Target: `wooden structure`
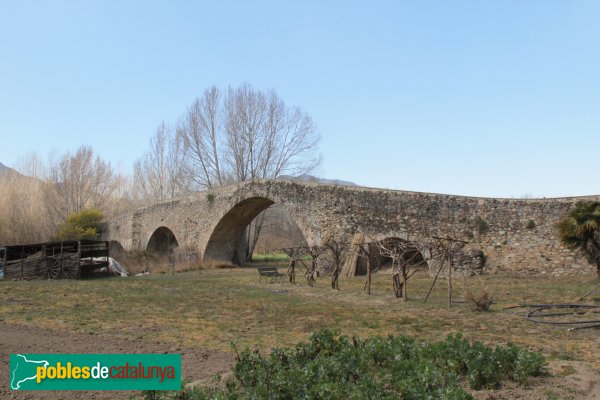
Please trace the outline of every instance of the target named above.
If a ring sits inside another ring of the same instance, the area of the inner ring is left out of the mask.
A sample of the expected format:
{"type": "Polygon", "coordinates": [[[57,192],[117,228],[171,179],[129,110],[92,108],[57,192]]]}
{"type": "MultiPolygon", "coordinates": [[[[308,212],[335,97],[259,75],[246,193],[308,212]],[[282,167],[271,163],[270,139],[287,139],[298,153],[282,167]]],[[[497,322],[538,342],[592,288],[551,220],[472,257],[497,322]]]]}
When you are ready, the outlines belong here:
{"type": "Polygon", "coordinates": [[[73,241],[50,242],[35,244],[5,246],[0,256],[4,271],[4,279],[78,279],[82,277],[92,275],[100,269],[104,267],[108,274],[109,254],[109,241],[80,240],[82,241],[73,241]]]}

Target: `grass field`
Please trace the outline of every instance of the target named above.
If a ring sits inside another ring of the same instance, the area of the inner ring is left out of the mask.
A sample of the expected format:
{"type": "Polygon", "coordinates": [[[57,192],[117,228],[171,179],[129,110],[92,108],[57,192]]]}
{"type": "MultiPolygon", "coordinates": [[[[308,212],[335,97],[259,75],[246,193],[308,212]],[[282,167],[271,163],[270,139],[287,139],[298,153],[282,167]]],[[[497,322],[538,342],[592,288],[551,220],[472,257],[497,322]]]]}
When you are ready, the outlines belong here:
{"type": "MultiPolygon", "coordinates": [[[[502,309],[507,306],[522,303],[569,303],[597,283],[592,276],[560,278],[488,276],[468,278],[466,284],[473,290],[490,290],[496,300],[490,312],[474,312],[465,304],[447,305],[445,281],[439,282],[428,303],[422,302],[432,280],[427,276],[414,277],[409,283],[409,302],[394,299],[389,272],[374,274],[372,295],[368,296],[363,290],[364,276],[340,280],[340,291],[330,290],[329,277],[319,277],[315,287],[308,287],[302,277],[297,278],[298,284],[259,283],[256,268],[220,269],[138,277],[87,280],[33,281],[0,281],[0,317],[4,322],[94,335],[98,333],[124,335],[129,337],[164,341],[216,350],[231,351],[230,342],[266,350],[275,346],[290,345],[307,338],[310,332],[323,327],[337,328],[346,334],[355,334],[365,337],[376,334],[406,334],[429,340],[443,339],[449,332],[463,332],[466,337],[492,344],[510,342],[542,351],[552,359],[582,360],[600,369],[600,337],[598,329],[569,332],[564,328],[530,323],[521,316],[502,309]]],[[[455,280],[455,298],[461,299],[465,284],[462,277],[455,280]]],[[[592,298],[597,304],[600,298],[592,298]]]]}

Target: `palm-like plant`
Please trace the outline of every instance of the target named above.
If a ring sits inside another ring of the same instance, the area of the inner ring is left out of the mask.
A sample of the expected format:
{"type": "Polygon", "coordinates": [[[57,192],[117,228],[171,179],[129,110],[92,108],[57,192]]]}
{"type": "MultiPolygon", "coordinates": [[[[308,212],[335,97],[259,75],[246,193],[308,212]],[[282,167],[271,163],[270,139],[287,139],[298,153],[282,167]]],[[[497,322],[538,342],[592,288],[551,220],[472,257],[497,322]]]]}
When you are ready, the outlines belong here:
{"type": "Polygon", "coordinates": [[[580,202],[558,223],[558,231],[560,240],[569,247],[574,249],[579,248],[585,253],[589,261],[595,264],[599,278],[600,276],[600,202],[580,202]]]}

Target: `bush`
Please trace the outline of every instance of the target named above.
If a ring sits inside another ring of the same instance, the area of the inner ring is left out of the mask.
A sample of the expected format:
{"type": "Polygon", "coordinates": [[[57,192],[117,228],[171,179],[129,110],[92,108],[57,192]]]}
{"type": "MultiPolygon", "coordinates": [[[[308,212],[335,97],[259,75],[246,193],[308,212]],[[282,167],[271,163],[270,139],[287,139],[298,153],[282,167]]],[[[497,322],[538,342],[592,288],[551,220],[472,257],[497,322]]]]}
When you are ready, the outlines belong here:
{"type": "Polygon", "coordinates": [[[482,235],[488,232],[489,230],[489,225],[481,216],[477,216],[475,222],[477,230],[480,235],[482,235]]]}
{"type": "Polygon", "coordinates": [[[212,193],[208,193],[206,196],[206,198],[210,209],[212,207],[216,198],[216,196],[212,193]]]}
{"type": "Polygon", "coordinates": [[[65,222],[58,227],[58,231],[56,239],[61,241],[66,240],[82,240],[86,239],[91,240],[97,240],[100,236],[104,228],[102,211],[95,209],[89,209],[76,213],[70,214],[65,222]]]}
{"type": "MultiPolygon", "coordinates": [[[[285,349],[274,349],[270,356],[263,357],[258,351],[236,351],[238,361],[233,369],[233,377],[226,382],[225,388],[186,389],[181,392],[164,393],[160,397],[152,397],[146,393],[146,399],[297,399],[354,399],[377,398],[428,399],[474,399],[471,395],[462,388],[462,382],[467,382],[471,389],[496,388],[506,379],[522,383],[530,376],[536,376],[545,372],[545,360],[540,354],[525,351],[511,344],[493,348],[478,342],[469,342],[460,335],[449,335],[444,341],[428,344],[407,336],[374,337],[364,341],[340,335],[337,331],[322,330],[312,334],[308,342],[285,349]]],[[[160,392],[151,392],[153,396],[160,392]]]]}

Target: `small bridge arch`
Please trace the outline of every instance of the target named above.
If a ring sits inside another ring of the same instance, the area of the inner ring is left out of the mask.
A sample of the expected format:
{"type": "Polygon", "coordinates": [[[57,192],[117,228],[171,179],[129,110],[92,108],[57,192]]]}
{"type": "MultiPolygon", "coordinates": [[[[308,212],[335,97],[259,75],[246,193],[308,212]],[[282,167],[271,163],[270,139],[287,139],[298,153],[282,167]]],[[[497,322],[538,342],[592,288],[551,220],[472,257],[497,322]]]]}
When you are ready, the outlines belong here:
{"type": "Polygon", "coordinates": [[[148,241],[146,248],[146,252],[163,255],[172,253],[180,246],[172,230],[164,226],[160,226],[153,232],[148,241]]]}
{"type": "Polygon", "coordinates": [[[123,253],[125,250],[123,246],[119,241],[115,240],[111,240],[110,242],[109,240],[109,250],[110,254],[116,254],[123,253]]]}

